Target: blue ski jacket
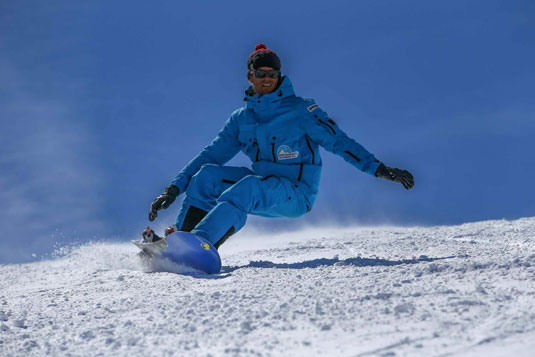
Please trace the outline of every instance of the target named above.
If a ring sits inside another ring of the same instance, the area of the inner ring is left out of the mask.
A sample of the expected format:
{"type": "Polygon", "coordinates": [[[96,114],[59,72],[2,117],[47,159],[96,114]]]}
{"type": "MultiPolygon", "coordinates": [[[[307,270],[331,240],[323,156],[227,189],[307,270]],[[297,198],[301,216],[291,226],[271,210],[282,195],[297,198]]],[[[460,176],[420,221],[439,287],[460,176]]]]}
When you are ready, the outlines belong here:
{"type": "Polygon", "coordinates": [[[291,81],[287,76],[283,76],[277,90],[269,94],[262,95],[251,93],[250,89],[246,93],[245,106],[233,112],[215,139],[184,167],[171,184],[179,188],[180,192],[185,192],[192,177],[206,164],[224,165],[240,151],[246,154],[251,160],[254,174],[264,177],[272,175],[288,178],[305,186],[310,204],[314,202],[318,192],[322,165],[319,149],[319,145],[339,156],[363,172],[374,175],[380,162],[362,146],[346,135],[328,115],[312,100],[296,96],[291,81]]]}

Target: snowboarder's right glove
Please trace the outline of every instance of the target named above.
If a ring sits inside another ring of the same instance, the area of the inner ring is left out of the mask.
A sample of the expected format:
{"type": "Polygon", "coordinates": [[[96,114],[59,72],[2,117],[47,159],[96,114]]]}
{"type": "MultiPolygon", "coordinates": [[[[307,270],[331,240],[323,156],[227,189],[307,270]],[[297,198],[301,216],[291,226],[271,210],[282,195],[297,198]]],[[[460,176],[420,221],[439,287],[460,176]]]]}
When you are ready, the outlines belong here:
{"type": "Polygon", "coordinates": [[[153,202],[150,207],[149,216],[149,220],[152,221],[158,216],[157,211],[161,209],[167,209],[174,201],[180,192],[176,186],[170,185],[165,188],[165,192],[156,198],[153,202]]]}
{"type": "Polygon", "coordinates": [[[407,190],[414,186],[414,179],[412,175],[409,171],[395,168],[386,167],[382,162],[376,170],[375,176],[392,181],[401,183],[407,190]]]}

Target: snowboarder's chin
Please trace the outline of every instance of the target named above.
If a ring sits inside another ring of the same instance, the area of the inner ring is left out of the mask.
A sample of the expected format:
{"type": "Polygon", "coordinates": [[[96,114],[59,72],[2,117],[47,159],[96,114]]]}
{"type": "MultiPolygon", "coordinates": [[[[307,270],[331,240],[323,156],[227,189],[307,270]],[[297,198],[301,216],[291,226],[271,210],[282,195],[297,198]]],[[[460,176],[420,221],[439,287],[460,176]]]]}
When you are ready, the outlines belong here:
{"type": "Polygon", "coordinates": [[[267,94],[273,92],[273,91],[275,87],[273,84],[270,84],[266,85],[262,85],[258,87],[260,88],[256,88],[256,92],[260,94],[267,94]]]}

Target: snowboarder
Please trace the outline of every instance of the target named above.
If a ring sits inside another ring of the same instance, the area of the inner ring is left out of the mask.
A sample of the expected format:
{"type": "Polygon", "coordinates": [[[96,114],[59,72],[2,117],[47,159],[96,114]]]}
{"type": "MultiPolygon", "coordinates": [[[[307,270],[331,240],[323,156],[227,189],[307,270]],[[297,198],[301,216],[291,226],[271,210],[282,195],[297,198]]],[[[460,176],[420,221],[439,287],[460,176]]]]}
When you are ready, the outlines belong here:
{"type": "Polygon", "coordinates": [[[385,179],[400,183],[408,190],[414,186],[413,177],[408,171],[385,166],[363,147],[345,134],[331,118],[312,100],[296,96],[290,79],[285,75],[281,75],[281,63],[276,53],[259,43],[247,61],[247,77],[251,85],[245,93],[245,106],[233,112],[215,139],[187,164],[160,196],[153,201],[150,207],[149,220],[153,221],[158,215],[158,210],[168,208],[180,193],[186,194],[175,224],[167,229],[166,233],[178,230],[192,233],[207,239],[217,248],[228,238],[243,227],[249,214],[267,217],[298,217],[310,211],[317,196],[322,165],[319,145],[338,155],[363,172],[385,179]],[[252,168],[223,166],[241,150],[252,160],[252,168]]]}

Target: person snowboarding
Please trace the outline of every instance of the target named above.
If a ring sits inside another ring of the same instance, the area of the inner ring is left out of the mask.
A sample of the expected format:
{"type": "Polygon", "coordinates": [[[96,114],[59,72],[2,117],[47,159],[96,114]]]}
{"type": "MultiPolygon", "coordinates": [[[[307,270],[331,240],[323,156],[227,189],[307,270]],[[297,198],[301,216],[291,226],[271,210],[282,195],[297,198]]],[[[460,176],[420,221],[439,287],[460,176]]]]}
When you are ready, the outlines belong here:
{"type": "Polygon", "coordinates": [[[354,140],[347,136],[329,116],[312,100],[296,96],[290,79],[281,73],[281,62],[276,52],[259,43],[247,61],[247,78],[251,85],[245,92],[245,106],[234,111],[214,140],[186,165],[150,206],[149,221],[155,221],[159,210],[168,208],[182,192],[186,194],[174,226],[167,228],[165,235],[177,231],[190,232],[207,240],[217,249],[232,235],[243,227],[249,214],[267,217],[299,217],[310,211],[314,204],[318,191],[322,167],[319,146],[342,157],[346,161],[367,174],[402,184],[407,191],[414,186],[413,176],[406,170],[388,167],[354,140]],[[241,150],[252,160],[252,168],[223,166],[241,150]]]}

